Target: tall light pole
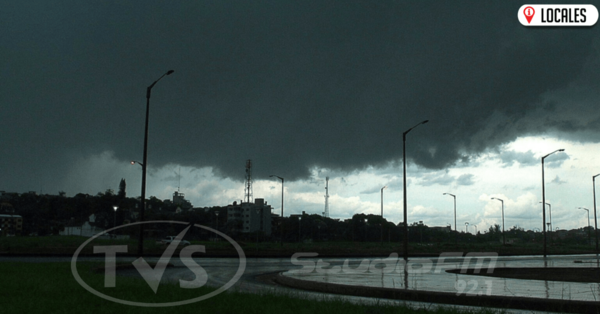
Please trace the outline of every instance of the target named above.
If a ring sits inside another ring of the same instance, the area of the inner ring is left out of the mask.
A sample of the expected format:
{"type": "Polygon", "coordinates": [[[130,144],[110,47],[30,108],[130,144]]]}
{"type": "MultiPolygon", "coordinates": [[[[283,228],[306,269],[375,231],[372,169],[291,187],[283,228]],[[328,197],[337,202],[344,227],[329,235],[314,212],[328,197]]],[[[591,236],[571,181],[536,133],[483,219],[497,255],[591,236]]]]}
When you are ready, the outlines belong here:
{"type": "MultiPolygon", "coordinates": [[[[546,202],[545,204],[548,205],[549,211],[549,222],[550,226],[552,226],[551,211],[551,204],[546,202]]],[[[550,228],[550,231],[552,231],[552,228],[550,228]]],[[[540,203],[542,203],[541,201],[540,203]]]]}
{"type": "Polygon", "coordinates": [[[404,230],[404,260],[407,261],[408,259],[408,235],[407,214],[407,199],[406,176],[406,135],[413,129],[420,125],[428,122],[428,120],[424,120],[411,128],[404,132],[403,133],[403,208],[404,230]]]}
{"type": "Polygon", "coordinates": [[[113,206],[114,212],[114,216],[113,227],[116,227],[116,213],[118,208],[119,207],[115,205],[113,206]]]}
{"type": "Polygon", "coordinates": [[[386,187],[387,189],[387,186],[385,186],[381,188],[381,216],[383,219],[383,191],[386,187]]]}
{"type": "Polygon", "coordinates": [[[582,209],[586,211],[587,212],[588,222],[588,231],[587,229],[588,237],[588,244],[591,244],[591,240],[590,227],[590,226],[589,209],[581,207],[578,207],[578,209],[582,209]]]}
{"type": "Polygon", "coordinates": [[[284,204],[284,178],[274,175],[270,175],[270,177],[276,177],[280,179],[281,181],[282,186],[281,199],[281,228],[280,226],[281,233],[280,246],[284,245],[283,244],[283,240],[284,234],[283,230],[284,222],[283,210],[284,204]]]}
{"type": "Polygon", "coordinates": [[[262,219],[261,215],[260,214],[261,210],[260,208],[256,208],[256,215],[258,219],[257,227],[256,232],[256,251],[258,254],[258,240],[260,229],[260,223],[262,219]]]}
{"type": "Polygon", "coordinates": [[[298,239],[300,243],[301,241],[301,222],[302,216],[297,217],[299,218],[299,237],[298,239]]]}
{"type": "Polygon", "coordinates": [[[564,151],[564,149],[558,149],[546,155],[541,158],[542,174],[542,203],[543,221],[544,243],[543,254],[545,259],[547,256],[547,234],[546,229],[545,208],[545,190],[544,169],[544,159],[554,153],[564,151]]]}
{"type": "Polygon", "coordinates": [[[493,197],[490,199],[493,199],[501,201],[502,205],[502,227],[503,245],[507,244],[505,242],[505,234],[504,217],[504,207],[503,200],[498,198],[493,197]]]}
{"type": "MultiPolygon", "coordinates": [[[[148,134],[149,112],[150,100],[151,94],[151,90],[157,82],[161,80],[164,76],[172,74],[175,70],[169,70],[160,77],[149,86],[147,88],[147,92],[146,96],[147,100],[145,123],[144,144],[143,156],[143,160],[141,164],[142,168],[142,178],[141,195],[140,222],[144,222],[145,202],[146,183],[147,161],[147,150],[148,134]]],[[[144,233],[143,235],[144,224],[140,224],[139,230],[138,249],[138,254],[141,258],[143,255],[143,241],[144,233]]]]}
{"type": "Polygon", "coordinates": [[[594,208],[594,212],[595,232],[595,238],[596,252],[598,255],[599,251],[598,234],[597,220],[596,211],[596,205],[595,186],[595,178],[598,176],[600,176],[600,174],[599,174],[592,176],[593,182],[593,196],[594,208]]]}
{"type": "Polygon", "coordinates": [[[468,233],[468,228],[469,224],[470,223],[466,222],[465,221],[466,233],[468,233]]]}
{"type": "Polygon", "coordinates": [[[458,239],[458,235],[456,219],[456,196],[452,194],[448,193],[443,193],[443,195],[448,195],[453,197],[454,201],[454,222],[456,235],[455,240],[457,245],[458,239]]]}
{"type": "Polygon", "coordinates": [[[383,241],[383,190],[388,187],[386,186],[385,186],[381,188],[381,219],[382,217],[381,226],[381,244],[383,241]]]}

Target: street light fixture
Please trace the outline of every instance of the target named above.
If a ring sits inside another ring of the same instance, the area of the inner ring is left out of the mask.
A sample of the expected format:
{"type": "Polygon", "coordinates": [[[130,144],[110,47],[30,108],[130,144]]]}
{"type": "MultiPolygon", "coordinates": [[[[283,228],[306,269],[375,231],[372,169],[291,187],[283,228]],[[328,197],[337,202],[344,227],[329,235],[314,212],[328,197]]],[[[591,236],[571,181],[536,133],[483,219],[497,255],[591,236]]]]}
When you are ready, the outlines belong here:
{"type": "Polygon", "coordinates": [[[136,163],[143,167],[143,164],[137,161],[133,160],[129,163],[131,163],[131,165],[135,165],[136,163]]]}
{"type": "Polygon", "coordinates": [[[493,197],[490,199],[493,199],[501,201],[502,205],[502,227],[503,245],[507,244],[505,242],[505,233],[504,216],[504,207],[503,200],[498,198],[493,197]]]}
{"type": "Polygon", "coordinates": [[[582,209],[586,211],[587,212],[588,222],[588,231],[587,229],[588,237],[588,244],[591,244],[591,240],[590,227],[590,226],[589,209],[581,207],[578,207],[578,209],[582,209]]]}
{"type": "Polygon", "coordinates": [[[544,240],[544,245],[543,254],[545,259],[547,256],[547,237],[546,229],[545,208],[545,203],[546,205],[545,196],[545,191],[544,170],[544,159],[554,153],[564,151],[564,149],[558,149],[546,155],[541,158],[542,174],[542,206],[543,218],[544,240]]]}
{"type": "Polygon", "coordinates": [[[284,234],[283,230],[284,222],[283,218],[284,218],[283,214],[284,202],[284,178],[274,175],[270,175],[270,177],[276,177],[280,179],[281,181],[282,186],[281,199],[281,229],[280,227],[281,233],[280,246],[284,245],[283,244],[283,240],[284,234]]]}
{"type": "Polygon", "coordinates": [[[407,214],[407,200],[406,177],[406,135],[413,129],[420,125],[428,122],[428,120],[424,120],[411,128],[404,132],[403,133],[403,208],[404,230],[404,260],[407,261],[408,259],[408,235],[407,214]]]}
{"type": "MultiPolygon", "coordinates": [[[[161,80],[164,76],[172,74],[175,70],[169,70],[160,77],[149,86],[147,88],[147,92],[146,96],[147,100],[146,108],[145,127],[144,139],[143,162],[139,164],[142,166],[142,178],[141,195],[140,222],[144,221],[145,203],[146,182],[147,154],[148,133],[149,113],[150,100],[151,94],[151,90],[157,82],[161,80]]],[[[144,224],[142,223],[139,229],[138,250],[138,254],[141,258],[143,255],[143,241],[144,233],[143,235],[144,224]]]]}
{"type": "Polygon", "coordinates": [[[595,232],[595,239],[596,251],[597,255],[599,251],[598,234],[597,220],[596,211],[596,205],[595,186],[595,178],[598,176],[600,176],[600,174],[599,174],[592,176],[593,182],[593,196],[594,208],[594,212],[595,232]]]}

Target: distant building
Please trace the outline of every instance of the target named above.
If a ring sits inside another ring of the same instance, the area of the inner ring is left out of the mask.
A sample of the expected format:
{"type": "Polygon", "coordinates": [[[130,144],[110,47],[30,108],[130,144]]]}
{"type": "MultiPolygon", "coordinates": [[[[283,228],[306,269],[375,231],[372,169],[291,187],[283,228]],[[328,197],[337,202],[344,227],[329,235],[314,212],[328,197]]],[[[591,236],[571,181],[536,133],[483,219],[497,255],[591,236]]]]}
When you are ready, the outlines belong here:
{"type": "Polygon", "coordinates": [[[271,206],[266,204],[263,199],[257,198],[254,203],[244,202],[238,204],[235,202],[231,205],[227,205],[227,222],[236,221],[241,223],[237,224],[237,231],[243,233],[253,233],[257,231],[260,231],[267,236],[271,234],[271,206]]]}
{"type": "Polygon", "coordinates": [[[177,191],[176,190],[173,194],[172,203],[182,209],[185,210],[191,209],[193,207],[191,203],[187,200],[185,198],[185,194],[177,191]]]}
{"type": "Polygon", "coordinates": [[[23,221],[22,217],[19,215],[12,215],[0,214],[0,225],[1,231],[0,231],[3,236],[10,235],[20,235],[22,231],[23,221]]]}
{"type": "Polygon", "coordinates": [[[437,231],[449,233],[451,232],[451,227],[449,226],[435,226],[431,227],[428,227],[431,229],[437,231]]]}
{"type": "MultiPolygon", "coordinates": [[[[95,214],[90,215],[88,220],[83,223],[78,223],[74,222],[69,224],[61,231],[59,231],[59,235],[73,235],[86,237],[90,237],[94,236],[99,233],[104,231],[104,229],[94,226],[89,223],[95,223],[95,214]]],[[[127,239],[130,237],[127,235],[112,235],[106,234],[102,236],[105,238],[110,237],[115,237],[121,239],[127,239]]]]}
{"type": "Polygon", "coordinates": [[[14,192],[10,192],[0,191],[0,200],[5,201],[10,201],[15,198],[19,197],[19,194],[14,192]]]}

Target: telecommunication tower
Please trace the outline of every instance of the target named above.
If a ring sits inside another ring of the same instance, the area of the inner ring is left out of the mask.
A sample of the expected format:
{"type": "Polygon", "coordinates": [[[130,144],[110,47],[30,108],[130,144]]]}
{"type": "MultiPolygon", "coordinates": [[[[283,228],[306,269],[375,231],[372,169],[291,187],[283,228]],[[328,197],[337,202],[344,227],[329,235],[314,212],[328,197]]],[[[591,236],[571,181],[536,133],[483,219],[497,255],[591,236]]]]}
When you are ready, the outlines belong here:
{"type": "Polygon", "coordinates": [[[326,191],[325,198],[325,202],[324,217],[329,217],[329,207],[328,200],[329,196],[328,191],[328,185],[329,177],[326,177],[326,185],[325,189],[326,191]]]}
{"type": "Polygon", "coordinates": [[[246,173],[245,194],[245,200],[248,204],[249,203],[253,202],[252,181],[252,163],[250,159],[246,161],[246,173]]]}

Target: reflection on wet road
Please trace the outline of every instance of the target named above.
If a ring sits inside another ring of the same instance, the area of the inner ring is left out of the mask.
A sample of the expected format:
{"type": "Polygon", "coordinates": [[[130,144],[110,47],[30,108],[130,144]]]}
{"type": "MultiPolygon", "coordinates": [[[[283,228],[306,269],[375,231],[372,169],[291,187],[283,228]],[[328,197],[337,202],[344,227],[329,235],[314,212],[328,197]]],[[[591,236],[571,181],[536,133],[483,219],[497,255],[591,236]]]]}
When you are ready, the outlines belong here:
{"type": "MultiPolygon", "coordinates": [[[[494,267],[498,268],[557,267],[597,267],[597,260],[595,255],[581,255],[579,256],[568,256],[550,257],[546,260],[536,256],[508,257],[499,257],[495,260],[489,260],[472,258],[468,260],[461,258],[446,258],[442,260],[437,258],[413,258],[406,264],[399,263],[395,269],[387,268],[388,265],[377,267],[369,266],[368,259],[323,259],[316,263],[314,267],[305,266],[301,269],[295,269],[285,272],[284,275],[298,279],[339,284],[391,288],[445,292],[470,295],[484,295],[511,296],[573,300],[596,301],[600,300],[600,283],[584,283],[514,279],[481,276],[457,273],[447,273],[445,269],[459,269],[474,268],[479,263],[481,268],[494,267]]],[[[485,275],[485,269],[480,272],[485,275]]]]}

